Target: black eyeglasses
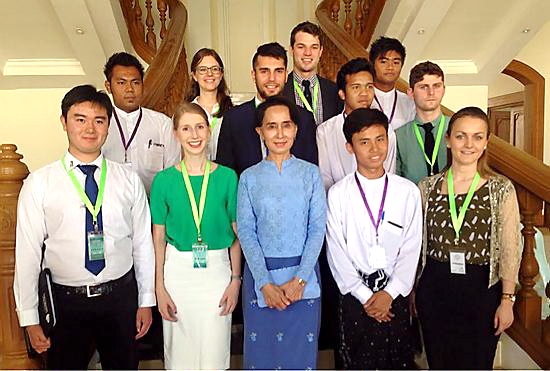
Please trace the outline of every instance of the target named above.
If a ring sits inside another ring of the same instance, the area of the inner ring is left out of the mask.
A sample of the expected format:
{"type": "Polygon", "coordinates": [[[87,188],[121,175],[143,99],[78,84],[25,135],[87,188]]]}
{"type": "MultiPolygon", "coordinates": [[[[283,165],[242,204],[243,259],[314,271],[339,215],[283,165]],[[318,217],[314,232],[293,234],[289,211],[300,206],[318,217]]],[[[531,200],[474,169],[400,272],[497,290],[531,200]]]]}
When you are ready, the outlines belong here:
{"type": "Polygon", "coordinates": [[[203,66],[201,66],[196,69],[196,70],[199,74],[204,75],[210,72],[215,75],[219,74],[224,71],[223,70],[220,66],[213,66],[209,67],[203,66]]]}

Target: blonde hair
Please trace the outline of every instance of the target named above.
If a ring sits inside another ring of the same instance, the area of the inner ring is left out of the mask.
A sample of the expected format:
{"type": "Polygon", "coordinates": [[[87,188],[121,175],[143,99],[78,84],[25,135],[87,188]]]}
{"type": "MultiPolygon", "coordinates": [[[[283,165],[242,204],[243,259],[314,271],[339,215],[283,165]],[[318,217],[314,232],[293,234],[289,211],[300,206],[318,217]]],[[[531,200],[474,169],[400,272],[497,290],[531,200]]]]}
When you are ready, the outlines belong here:
{"type": "Polygon", "coordinates": [[[186,113],[198,114],[203,117],[207,125],[209,126],[208,116],[204,110],[201,106],[195,103],[192,103],[184,101],[178,105],[175,111],[172,119],[173,123],[173,130],[177,130],[179,126],[179,122],[182,116],[186,113]]]}

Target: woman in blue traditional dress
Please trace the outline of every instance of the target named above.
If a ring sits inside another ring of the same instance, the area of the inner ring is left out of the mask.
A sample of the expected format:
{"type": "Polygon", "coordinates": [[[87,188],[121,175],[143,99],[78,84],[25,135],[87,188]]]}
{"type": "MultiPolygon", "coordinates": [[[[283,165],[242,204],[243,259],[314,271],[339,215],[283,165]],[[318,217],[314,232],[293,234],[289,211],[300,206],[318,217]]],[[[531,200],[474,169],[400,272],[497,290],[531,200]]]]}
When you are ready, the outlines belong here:
{"type": "Polygon", "coordinates": [[[296,108],[283,97],[271,97],[257,107],[256,129],[266,148],[267,158],[243,172],[240,179],[238,191],[237,222],[238,234],[246,260],[243,283],[244,341],[244,369],[316,369],[317,346],[320,318],[320,300],[319,275],[317,261],[323,242],[326,224],[326,198],[318,167],[295,157],[290,153],[298,128],[295,123],[297,115],[296,108]]]}

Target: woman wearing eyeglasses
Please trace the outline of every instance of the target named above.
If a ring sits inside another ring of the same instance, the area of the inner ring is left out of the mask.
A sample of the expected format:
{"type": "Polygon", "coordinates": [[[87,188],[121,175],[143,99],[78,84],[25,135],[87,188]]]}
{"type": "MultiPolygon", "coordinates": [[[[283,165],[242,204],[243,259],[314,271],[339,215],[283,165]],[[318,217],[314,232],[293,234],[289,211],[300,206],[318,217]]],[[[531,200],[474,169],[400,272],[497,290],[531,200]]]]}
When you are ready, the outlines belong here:
{"type": "Polygon", "coordinates": [[[423,334],[428,363],[430,369],[492,369],[497,344],[500,334],[512,324],[515,287],[521,256],[519,233],[519,211],[515,189],[510,180],[492,171],[487,165],[487,146],[489,138],[489,122],[486,114],[478,107],[466,107],[454,114],[450,120],[446,136],[447,146],[450,150],[452,163],[445,171],[422,180],[419,184],[425,206],[424,243],[419,281],[417,285],[415,303],[423,334]]]}
{"type": "Polygon", "coordinates": [[[227,110],[233,107],[228,87],[224,78],[224,65],[219,55],[215,50],[207,48],[202,48],[194,54],[191,64],[191,87],[188,96],[188,101],[199,104],[207,113],[211,131],[211,138],[207,153],[209,160],[215,160],[216,156],[218,139],[223,118],[223,116],[227,110]]]}

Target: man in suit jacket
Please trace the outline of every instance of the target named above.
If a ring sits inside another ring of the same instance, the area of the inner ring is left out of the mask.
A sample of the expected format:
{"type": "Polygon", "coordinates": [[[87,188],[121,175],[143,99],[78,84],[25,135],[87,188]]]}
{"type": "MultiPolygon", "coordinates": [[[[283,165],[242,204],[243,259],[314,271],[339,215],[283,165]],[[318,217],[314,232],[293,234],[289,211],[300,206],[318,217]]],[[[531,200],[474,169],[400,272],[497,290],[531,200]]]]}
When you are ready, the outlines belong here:
{"type": "MultiPolygon", "coordinates": [[[[252,77],[256,86],[256,96],[250,101],[233,108],[226,112],[219,136],[216,161],[235,170],[239,174],[247,168],[261,161],[266,155],[266,147],[261,141],[255,129],[256,116],[256,107],[268,97],[281,94],[287,77],[286,67],[288,62],[286,52],[280,44],[275,42],[259,46],[252,60],[252,77]]],[[[298,133],[291,151],[295,156],[312,163],[317,164],[318,158],[315,132],[316,128],[315,122],[312,114],[301,107],[297,107],[299,112],[298,133]]]]}
{"type": "Polygon", "coordinates": [[[283,94],[298,105],[305,108],[314,114],[316,124],[319,124],[342,112],[343,106],[343,102],[338,96],[338,90],[335,83],[318,75],[317,71],[319,62],[323,49],[320,36],[321,32],[320,28],[315,24],[306,21],[299,24],[291,31],[290,41],[290,45],[293,56],[293,70],[289,75],[285,85],[283,94]]]}

